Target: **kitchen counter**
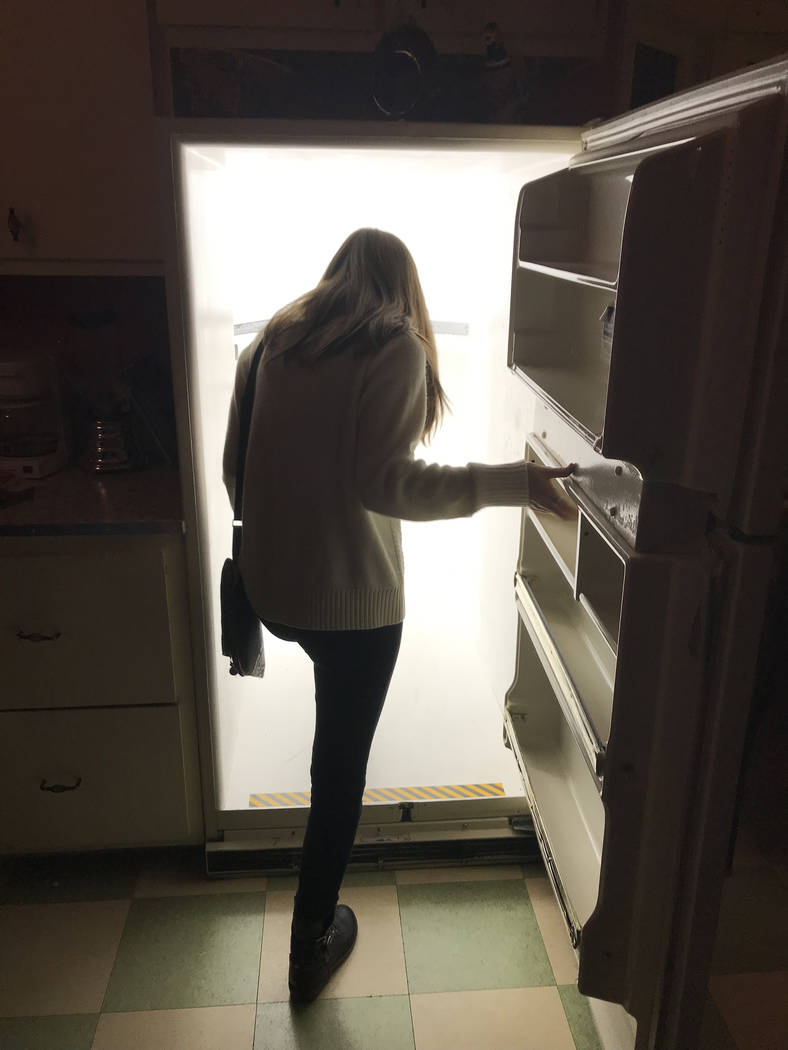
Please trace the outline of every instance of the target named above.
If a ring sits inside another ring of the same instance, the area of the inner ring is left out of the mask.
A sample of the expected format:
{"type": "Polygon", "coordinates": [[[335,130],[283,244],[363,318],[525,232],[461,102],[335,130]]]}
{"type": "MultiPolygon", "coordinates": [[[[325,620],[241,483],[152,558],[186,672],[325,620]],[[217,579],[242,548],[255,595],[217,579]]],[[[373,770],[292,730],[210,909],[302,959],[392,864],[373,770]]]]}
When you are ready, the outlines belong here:
{"type": "Polygon", "coordinates": [[[174,467],[159,465],[127,472],[92,474],[75,465],[70,466],[42,480],[20,479],[4,482],[0,477],[0,536],[154,533],[183,532],[183,519],[178,472],[174,467]]]}

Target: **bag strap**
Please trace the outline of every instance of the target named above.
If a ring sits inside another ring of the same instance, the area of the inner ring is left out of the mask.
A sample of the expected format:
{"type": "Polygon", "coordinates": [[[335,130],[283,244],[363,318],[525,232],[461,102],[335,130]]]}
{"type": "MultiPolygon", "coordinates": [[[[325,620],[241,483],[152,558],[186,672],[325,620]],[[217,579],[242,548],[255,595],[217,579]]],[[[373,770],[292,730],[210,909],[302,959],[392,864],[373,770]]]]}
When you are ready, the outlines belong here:
{"type": "Polygon", "coordinates": [[[240,553],[242,526],[242,509],[245,465],[253,405],[255,396],[256,376],[263,349],[262,337],[254,353],[241,404],[239,422],[238,450],[236,468],[233,530],[232,553],[233,560],[237,561],[240,553]]]}

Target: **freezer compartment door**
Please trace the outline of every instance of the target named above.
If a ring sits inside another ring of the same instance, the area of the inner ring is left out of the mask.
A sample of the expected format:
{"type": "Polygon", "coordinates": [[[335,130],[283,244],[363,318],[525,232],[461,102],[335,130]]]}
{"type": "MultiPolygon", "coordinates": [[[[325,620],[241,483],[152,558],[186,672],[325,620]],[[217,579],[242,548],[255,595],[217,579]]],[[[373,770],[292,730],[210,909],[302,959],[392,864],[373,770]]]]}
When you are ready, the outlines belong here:
{"type": "MultiPolygon", "coordinates": [[[[622,1004],[646,1034],[657,1009],[668,958],[670,926],[679,890],[679,865],[703,696],[704,646],[711,576],[705,557],[674,555],[639,555],[619,541],[592,509],[579,504],[575,521],[557,523],[527,508],[523,513],[521,553],[514,585],[519,634],[515,678],[506,698],[505,731],[518,761],[546,866],[579,957],[579,987],[584,994],[622,1004]]],[[[648,1047],[645,1034],[638,1037],[638,1046],[648,1047]]]]}
{"type": "Polygon", "coordinates": [[[630,463],[651,480],[714,494],[722,514],[730,503],[737,449],[745,422],[748,386],[757,368],[757,324],[764,288],[764,264],[772,230],[785,141],[786,95],[771,87],[727,107],[700,109],[689,122],[648,130],[648,108],[643,111],[644,132],[607,149],[591,150],[573,159],[569,168],[523,186],[516,214],[507,363],[596,450],[608,458],[630,463]]]}

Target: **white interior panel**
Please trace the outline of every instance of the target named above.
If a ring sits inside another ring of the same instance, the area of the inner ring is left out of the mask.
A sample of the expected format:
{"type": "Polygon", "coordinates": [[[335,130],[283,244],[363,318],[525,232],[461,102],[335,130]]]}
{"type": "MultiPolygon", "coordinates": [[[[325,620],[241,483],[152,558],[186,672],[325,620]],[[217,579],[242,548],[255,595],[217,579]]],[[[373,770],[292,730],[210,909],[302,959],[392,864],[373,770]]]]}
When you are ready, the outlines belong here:
{"type": "MultiPolygon", "coordinates": [[[[235,340],[232,326],[267,321],[277,309],[315,284],[344,237],[362,225],[387,229],[404,239],[417,262],[432,320],[437,323],[441,376],[453,408],[432,445],[417,454],[444,463],[503,462],[520,458],[533,418],[533,395],[503,366],[508,322],[512,221],[520,186],[529,178],[560,167],[577,145],[568,139],[564,149],[455,148],[297,144],[226,146],[193,143],[182,147],[188,206],[188,274],[193,315],[190,366],[204,537],[204,588],[214,650],[214,744],[220,809],[247,809],[250,794],[307,791],[314,705],[311,665],[299,648],[266,635],[267,667],[263,681],[231,678],[219,653],[217,586],[220,563],[230,550],[230,506],[221,484],[221,454],[237,351],[252,335],[235,340]],[[217,278],[217,295],[210,286],[211,273],[217,278]]],[[[521,794],[518,770],[500,739],[500,699],[512,678],[514,642],[510,589],[517,548],[519,511],[503,508],[484,512],[468,520],[403,525],[407,611],[401,653],[370,760],[368,787],[397,787],[454,783],[501,782],[507,794],[521,794]]]]}

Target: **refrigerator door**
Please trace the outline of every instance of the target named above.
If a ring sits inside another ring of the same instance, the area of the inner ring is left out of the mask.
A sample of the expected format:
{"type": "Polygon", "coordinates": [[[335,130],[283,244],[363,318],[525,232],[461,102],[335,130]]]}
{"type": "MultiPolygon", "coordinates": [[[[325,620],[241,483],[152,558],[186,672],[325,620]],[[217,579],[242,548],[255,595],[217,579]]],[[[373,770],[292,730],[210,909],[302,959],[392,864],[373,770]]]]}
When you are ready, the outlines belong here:
{"type": "Polygon", "coordinates": [[[521,193],[516,220],[508,358],[509,365],[602,456],[630,463],[652,481],[712,494],[716,515],[725,517],[731,502],[737,453],[744,431],[759,424],[748,416],[748,387],[759,370],[758,320],[786,141],[788,64],[785,60],[648,107],[584,133],[584,152],[573,159],[568,169],[527,184],[521,193]]]}
{"type": "MultiPolygon", "coordinates": [[[[579,989],[585,994],[623,1004],[644,1032],[652,1024],[670,946],[670,921],[678,895],[684,827],[703,703],[704,645],[709,619],[714,560],[707,555],[639,554],[619,539],[578,487],[569,484],[566,492],[575,499],[576,517],[565,522],[528,507],[523,511],[520,556],[514,584],[518,623],[515,679],[506,697],[505,733],[519,764],[545,863],[580,961],[579,989]]],[[[530,459],[551,464],[552,456],[534,435],[525,450],[530,459]]]]}
{"type": "Polygon", "coordinates": [[[705,696],[691,788],[685,814],[686,824],[681,865],[682,879],[670,932],[670,962],[662,990],[659,1013],[654,1016],[648,1045],[664,1048],[695,1046],[707,990],[708,973],[713,951],[720,903],[733,835],[738,787],[755,682],[759,648],[769,590],[775,568],[774,544],[737,541],[719,529],[710,534],[710,545],[716,553],[717,568],[712,581],[711,620],[705,665],[705,696]]]}
{"type": "Polygon", "coordinates": [[[740,717],[747,708],[766,590],[768,545],[731,543],[721,532],[708,533],[709,521],[768,522],[755,483],[744,487],[742,479],[764,477],[760,467],[741,458],[766,446],[784,419],[763,376],[779,375],[778,332],[784,309],[784,233],[775,229],[786,203],[782,167],[786,144],[788,62],[782,60],[657,104],[585,132],[584,150],[565,170],[528,184],[522,189],[516,217],[508,364],[541,397],[526,455],[548,463],[577,461],[580,469],[564,487],[577,506],[573,521],[558,522],[526,508],[514,590],[518,624],[516,674],[506,698],[505,734],[518,760],[545,862],[579,957],[579,989],[589,996],[622,1004],[637,1023],[636,1050],[681,1050],[694,1044],[703,999],[741,744],[740,717]]]}
{"type": "Polygon", "coordinates": [[[757,341],[757,362],[750,377],[745,429],[739,446],[733,495],[726,523],[749,536],[771,536],[777,533],[784,510],[788,469],[788,356],[785,350],[788,333],[788,179],[784,174],[778,193],[771,245],[766,260],[764,290],[758,322],[757,341]]]}
{"type": "MultiPolygon", "coordinates": [[[[579,989],[586,995],[622,1004],[637,1022],[636,1050],[678,1050],[695,1045],[707,995],[707,980],[728,849],[773,553],[771,544],[737,542],[721,531],[711,533],[704,557],[638,555],[619,544],[580,497],[576,522],[558,522],[528,508],[523,514],[521,558],[514,584],[519,622],[515,679],[506,697],[505,732],[520,767],[543,858],[579,960],[579,989]]],[[[530,438],[528,456],[551,462],[535,437],[530,438]]]]}

